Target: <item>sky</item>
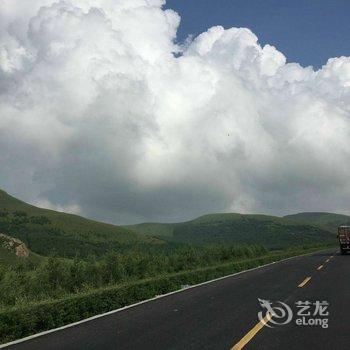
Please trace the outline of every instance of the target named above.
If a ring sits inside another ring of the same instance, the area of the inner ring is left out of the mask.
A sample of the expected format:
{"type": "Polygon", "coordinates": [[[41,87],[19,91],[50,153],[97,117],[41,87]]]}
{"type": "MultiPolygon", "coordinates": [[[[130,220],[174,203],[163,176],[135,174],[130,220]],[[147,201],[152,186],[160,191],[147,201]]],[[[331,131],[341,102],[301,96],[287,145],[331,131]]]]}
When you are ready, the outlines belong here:
{"type": "Polygon", "coordinates": [[[141,0],[2,0],[0,4],[0,188],[21,199],[36,205],[118,224],[152,221],[171,222],[190,219],[203,214],[217,212],[263,213],[281,215],[304,211],[329,211],[350,214],[350,184],[348,171],[350,159],[350,80],[349,25],[345,22],[346,2],[304,2],[256,1],[252,7],[237,1],[225,2],[183,1],[141,0]],[[326,20],[320,16],[326,12],[332,15],[326,20]]]}
{"type": "Polygon", "coordinates": [[[182,41],[190,35],[197,35],[205,31],[211,26],[220,25],[226,28],[235,27],[246,27],[252,30],[258,37],[261,44],[270,44],[276,46],[287,58],[287,62],[297,62],[303,66],[312,66],[317,69],[324,65],[330,57],[345,56],[350,56],[350,41],[346,39],[350,33],[350,23],[349,19],[350,5],[349,0],[266,0],[262,1],[256,0],[221,0],[217,1],[201,0],[168,0],[166,6],[177,11],[181,16],[181,23],[178,30],[177,40],[182,41]]]}

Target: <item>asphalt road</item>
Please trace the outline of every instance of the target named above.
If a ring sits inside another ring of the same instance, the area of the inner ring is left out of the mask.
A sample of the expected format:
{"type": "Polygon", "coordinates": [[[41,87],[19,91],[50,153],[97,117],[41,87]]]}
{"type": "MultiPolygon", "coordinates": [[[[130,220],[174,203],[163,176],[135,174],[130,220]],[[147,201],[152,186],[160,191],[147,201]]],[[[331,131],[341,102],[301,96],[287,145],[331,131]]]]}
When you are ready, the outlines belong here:
{"type": "Polygon", "coordinates": [[[342,256],[333,250],[295,258],[196,287],[142,304],[56,332],[48,334],[8,347],[9,350],[34,350],[111,349],[225,349],[309,349],[350,349],[350,255],[342,256]],[[292,319],[288,324],[280,325],[286,318],[278,318],[279,312],[268,322],[268,326],[262,324],[257,317],[260,310],[265,317],[266,311],[259,303],[258,298],[274,301],[274,307],[279,300],[289,306],[293,313],[292,319]],[[297,314],[298,310],[306,314],[311,311],[311,316],[305,316],[306,325],[296,325],[297,319],[303,318],[297,314]],[[310,325],[316,318],[328,320],[328,328],[324,328],[319,325],[310,325]],[[298,301],[312,303],[307,310],[302,310],[296,306],[298,301]],[[317,303],[325,301],[330,305],[317,309],[317,303]],[[272,320],[279,324],[270,328],[272,320]]]}

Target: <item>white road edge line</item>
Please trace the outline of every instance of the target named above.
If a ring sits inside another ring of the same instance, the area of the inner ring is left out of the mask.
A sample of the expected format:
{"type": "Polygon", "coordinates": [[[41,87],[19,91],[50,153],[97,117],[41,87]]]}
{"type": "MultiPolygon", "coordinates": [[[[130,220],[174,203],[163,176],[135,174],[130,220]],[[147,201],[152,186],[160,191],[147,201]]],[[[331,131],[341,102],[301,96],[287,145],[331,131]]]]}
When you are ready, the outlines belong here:
{"type": "Polygon", "coordinates": [[[80,324],[99,318],[107,316],[142,304],[162,298],[194,288],[211,283],[217,281],[235,276],[241,274],[252,271],[272,265],[278,263],[290,260],[296,258],[310,255],[327,250],[329,249],[325,249],[313,252],[300,255],[294,256],[280,260],[276,262],[275,261],[270,263],[259,266],[246,270],[245,270],[221,277],[184,288],[148,299],[114,310],[101,314],[97,315],[69,324],[60,327],[45,331],[23,338],[7,343],[0,345],[0,349],[20,343],[42,336],[62,330],[73,327],[80,324]]]}

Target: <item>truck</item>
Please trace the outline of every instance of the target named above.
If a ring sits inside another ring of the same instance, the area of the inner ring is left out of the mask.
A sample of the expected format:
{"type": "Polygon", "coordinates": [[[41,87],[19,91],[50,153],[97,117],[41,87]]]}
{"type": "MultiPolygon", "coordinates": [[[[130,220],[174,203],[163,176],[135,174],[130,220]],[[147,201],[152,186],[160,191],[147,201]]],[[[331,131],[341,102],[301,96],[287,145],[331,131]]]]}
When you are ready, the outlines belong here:
{"type": "Polygon", "coordinates": [[[339,240],[340,250],[341,254],[343,255],[350,251],[350,226],[339,226],[338,229],[338,234],[337,236],[339,240]]]}

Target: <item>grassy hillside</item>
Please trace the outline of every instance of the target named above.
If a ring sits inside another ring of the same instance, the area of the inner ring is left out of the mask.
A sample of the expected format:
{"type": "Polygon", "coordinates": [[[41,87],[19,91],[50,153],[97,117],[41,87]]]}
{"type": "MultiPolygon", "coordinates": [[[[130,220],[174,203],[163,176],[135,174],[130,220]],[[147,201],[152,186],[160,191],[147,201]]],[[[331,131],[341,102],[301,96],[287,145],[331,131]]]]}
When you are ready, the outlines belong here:
{"type": "Polygon", "coordinates": [[[155,236],[164,238],[165,237],[171,237],[173,234],[174,226],[178,224],[157,223],[140,223],[142,224],[130,225],[124,227],[138,233],[150,236],[155,236]]]}
{"type": "Polygon", "coordinates": [[[32,251],[42,255],[49,255],[55,253],[60,256],[69,257],[73,257],[77,254],[82,257],[90,255],[100,255],[111,249],[120,250],[124,250],[136,244],[158,244],[159,240],[154,239],[132,231],[125,228],[98,222],[78,216],[35,207],[17,199],[0,190],[0,232],[4,233],[22,240],[32,251]]]}
{"type": "Polygon", "coordinates": [[[122,252],[133,250],[137,247],[148,247],[156,246],[165,241],[175,243],[183,243],[199,245],[214,244],[258,244],[275,249],[295,245],[325,243],[331,243],[334,239],[332,233],[338,225],[350,222],[350,218],[342,215],[323,213],[304,213],[283,218],[263,215],[221,214],[206,215],[187,222],[169,224],[155,223],[150,223],[121,227],[89,220],[79,216],[38,208],[19,200],[0,190],[0,232],[16,237],[23,241],[32,252],[45,256],[54,254],[58,256],[71,258],[77,255],[83,258],[93,255],[100,256],[111,250],[122,252]]]}
{"type": "Polygon", "coordinates": [[[15,254],[7,249],[0,246],[0,265],[4,264],[7,265],[11,265],[15,263],[20,260],[15,254]]]}
{"type": "Polygon", "coordinates": [[[298,222],[285,218],[262,215],[247,215],[229,213],[225,214],[213,214],[202,216],[191,221],[173,224],[167,224],[145,223],[128,227],[137,232],[162,238],[169,241],[188,243],[199,245],[206,244],[260,244],[270,248],[281,248],[293,245],[297,245],[323,243],[332,243],[334,239],[328,230],[303,222],[298,222]]]}
{"type": "Polygon", "coordinates": [[[21,263],[26,264],[32,266],[37,266],[43,261],[43,257],[40,256],[32,252],[27,248],[23,242],[10,236],[5,235],[0,233],[0,266],[12,266],[17,265],[21,263]]]}
{"type": "Polygon", "coordinates": [[[43,262],[43,257],[39,256],[39,255],[32,252],[30,252],[28,257],[27,258],[23,258],[17,257],[15,253],[5,248],[1,247],[0,248],[0,266],[3,265],[8,266],[15,265],[19,263],[27,263],[35,265],[38,265],[42,260],[43,262]]]}
{"type": "Polygon", "coordinates": [[[338,226],[343,225],[350,225],[350,216],[339,214],[323,212],[305,212],[301,213],[290,215],[284,217],[301,223],[309,223],[323,228],[333,233],[336,233],[338,226]]]}

